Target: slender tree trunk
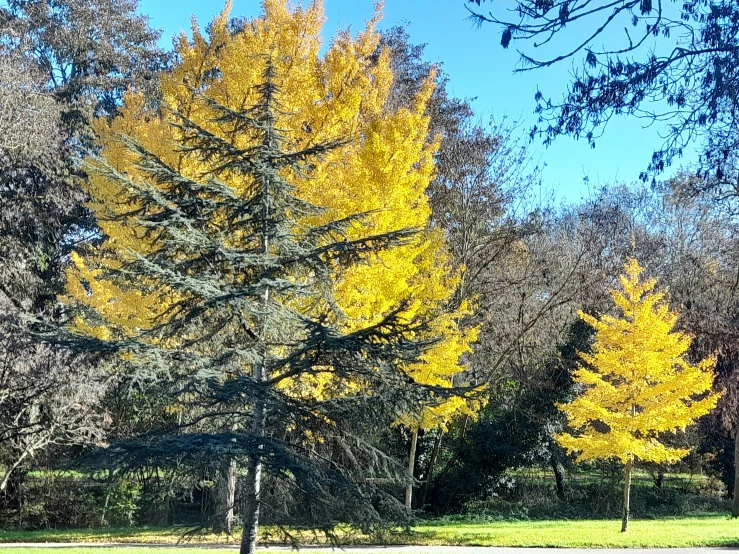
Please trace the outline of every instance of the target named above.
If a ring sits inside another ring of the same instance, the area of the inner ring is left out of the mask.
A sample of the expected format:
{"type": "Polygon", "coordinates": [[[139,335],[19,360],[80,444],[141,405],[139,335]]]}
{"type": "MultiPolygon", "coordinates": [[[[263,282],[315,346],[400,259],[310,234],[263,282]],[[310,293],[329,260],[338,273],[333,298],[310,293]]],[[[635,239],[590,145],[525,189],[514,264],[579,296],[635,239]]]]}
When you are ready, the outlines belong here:
{"type": "MultiPolygon", "coordinates": [[[[245,502],[243,521],[243,531],[240,549],[240,554],[255,554],[256,550],[261,500],[261,479],[262,467],[261,456],[259,452],[264,447],[261,443],[257,448],[257,452],[249,456],[249,460],[247,468],[245,502]]],[[[264,403],[260,400],[256,400],[254,409],[253,434],[257,437],[265,437],[265,410],[264,403]]],[[[255,378],[259,381],[264,380],[264,371],[262,363],[255,366],[255,378]]]]}
{"type": "Polygon", "coordinates": [[[109,503],[110,491],[113,480],[112,472],[109,471],[107,475],[105,486],[106,491],[104,505],[102,511],[100,522],[101,527],[106,527],[106,517],[109,503]]]}
{"type": "MultiPolygon", "coordinates": [[[[249,457],[246,480],[246,494],[243,521],[244,525],[240,549],[240,554],[255,554],[256,550],[261,500],[261,482],[262,464],[260,452],[263,448],[263,444],[258,444],[255,452],[249,457]]],[[[265,436],[266,417],[264,401],[256,399],[254,407],[254,417],[252,425],[252,432],[255,437],[261,438],[265,436]]],[[[264,363],[257,363],[254,368],[254,379],[259,382],[265,379],[264,363]]]]}
{"type": "Polygon", "coordinates": [[[422,507],[426,505],[426,500],[432,485],[433,476],[439,457],[441,444],[444,432],[442,429],[438,429],[438,432],[434,444],[431,458],[428,465],[426,483],[424,484],[421,502],[422,507]]]}
{"type": "Polygon", "coordinates": [[[262,464],[259,456],[251,456],[247,467],[246,486],[246,494],[244,520],[244,525],[240,550],[240,554],[253,554],[256,552],[259,518],[261,499],[261,478],[262,464]]]}
{"type": "MultiPolygon", "coordinates": [[[[419,430],[418,428],[414,428],[411,440],[411,445],[408,468],[411,478],[414,477],[416,454],[419,430]]],[[[413,485],[412,481],[408,483],[406,488],[405,503],[406,508],[411,509],[412,507],[413,485]]]]}
{"type": "Polygon", "coordinates": [[[565,481],[565,471],[564,467],[560,461],[553,453],[550,456],[550,464],[553,470],[554,475],[555,479],[557,497],[561,500],[565,500],[564,479],[565,481]]]}
{"type": "Polygon", "coordinates": [[[735,425],[735,432],[734,439],[735,443],[734,448],[734,486],[731,513],[733,518],[739,517],[739,416],[735,425]]]}
{"type": "MultiPolygon", "coordinates": [[[[240,548],[240,554],[255,554],[256,550],[261,500],[261,476],[262,470],[261,451],[264,447],[263,443],[259,443],[255,452],[250,455],[247,467],[246,486],[246,494],[243,521],[243,530],[240,548]]],[[[266,341],[266,326],[265,315],[259,321],[258,335],[260,342],[261,358],[253,367],[253,378],[258,384],[266,379],[267,350],[266,341]]],[[[268,220],[270,215],[268,197],[270,193],[269,182],[265,183],[261,201],[262,205],[262,254],[267,256],[269,252],[268,220]]],[[[253,437],[260,439],[265,436],[266,422],[266,414],[264,401],[257,398],[254,403],[252,429],[253,437]]],[[[262,300],[263,314],[267,313],[267,307],[270,297],[269,288],[264,293],[262,300]]],[[[273,138],[269,129],[263,140],[268,146],[273,138]]]]}
{"type": "Polygon", "coordinates": [[[231,459],[219,471],[216,483],[216,505],[213,523],[213,531],[216,533],[224,533],[231,535],[233,531],[234,508],[236,485],[236,474],[237,464],[235,459],[231,459]]]}
{"type": "Polygon", "coordinates": [[[104,505],[102,511],[100,521],[100,526],[105,528],[106,524],[106,515],[109,502],[110,493],[111,492],[107,491],[105,497],[104,505]]]}
{"type": "Polygon", "coordinates": [[[662,487],[663,482],[664,478],[664,470],[661,466],[658,470],[657,477],[655,481],[655,484],[658,489],[661,489],[662,487]]]}
{"type": "Polygon", "coordinates": [[[627,462],[625,468],[624,487],[623,510],[623,514],[621,532],[626,532],[628,527],[629,515],[630,488],[631,482],[631,474],[633,462],[633,457],[630,457],[627,462]]]}

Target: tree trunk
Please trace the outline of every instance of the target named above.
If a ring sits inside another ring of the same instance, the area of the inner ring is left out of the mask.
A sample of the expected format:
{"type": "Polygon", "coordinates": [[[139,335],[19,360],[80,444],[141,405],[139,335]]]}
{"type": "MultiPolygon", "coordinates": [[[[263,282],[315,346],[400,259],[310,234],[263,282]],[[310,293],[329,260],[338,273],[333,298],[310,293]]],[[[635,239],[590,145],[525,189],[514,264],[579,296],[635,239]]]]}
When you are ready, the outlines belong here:
{"type": "MultiPolygon", "coordinates": [[[[243,531],[240,549],[240,554],[255,554],[256,550],[261,500],[261,481],[262,463],[259,451],[263,449],[263,445],[259,444],[257,448],[257,452],[249,456],[249,460],[247,468],[245,502],[243,521],[243,531]]],[[[254,409],[253,434],[258,437],[265,437],[265,414],[264,403],[260,400],[256,400],[254,409]]],[[[264,372],[260,363],[254,371],[258,381],[262,381],[264,372]]]]}
{"type": "Polygon", "coordinates": [[[630,488],[631,480],[631,473],[633,462],[633,457],[629,457],[625,467],[624,485],[623,514],[621,532],[626,532],[628,527],[629,515],[630,488]]]}
{"type": "Polygon", "coordinates": [[[550,456],[550,464],[553,470],[555,479],[557,497],[561,500],[565,500],[564,479],[565,481],[565,471],[564,467],[557,457],[552,453],[550,456]]]}
{"type": "MultiPolygon", "coordinates": [[[[263,444],[258,444],[255,452],[250,455],[247,468],[245,502],[243,520],[243,531],[240,549],[240,554],[255,554],[256,550],[261,500],[261,482],[262,464],[260,451],[263,450],[263,444]]],[[[252,429],[254,436],[261,438],[265,436],[266,416],[264,402],[256,399],[254,406],[252,429]]],[[[265,372],[263,363],[256,363],[254,369],[255,380],[259,382],[264,380],[265,372]]]]}
{"type": "Polygon", "coordinates": [[[663,482],[664,478],[664,470],[661,466],[658,470],[657,477],[655,481],[655,484],[658,489],[661,489],[662,487],[663,482]]]}
{"type": "Polygon", "coordinates": [[[244,525],[240,550],[240,554],[255,554],[256,550],[260,508],[261,492],[261,478],[262,464],[259,456],[254,456],[250,458],[247,470],[246,483],[246,497],[245,502],[244,525]]]}
{"type": "Polygon", "coordinates": [[[737,422],[735,425],[735,434],[734,439],[735,443],[734,448],[734,486],[731,513],[733,518],[739,517],[739,418],[737,418],[737,422]]]}
{"type": "Polygon", "coordinates": [[[439,457],[441,444],[444,432],[443,429],[439,429],[434,443],[431,459],[430,459],[427,471],[426,483],[424,484],[421,502],[421,507],[425,507],[427,497],[432,485],[433,476],[439,457]]]}
{"type": "Polygon", "coordinates": [[[231,459],[219,470],[216,482],[216,506],[212,525],[214,533],[225,533],[230,536],[233,531],[234,508],[236,484],[236,469],[237,465],[235,459],[231,459]]]}
{"type": "MultiPolygon", "coordinates": [[[[412,480],[414,477],[416,454],[419,429],[415,428],[412,435],[408,469],[412,480]]],[[[411,509],[412,507],[413,485],[413,481],[411,480],[406,487],[405,502],[406,508],[411,509]]]]}
{"type": "MultiPolygon", "coordinates": [[[[263,443],[258,443],[254,453],[250,454],[247,469],[242,538],[240,548],[240,554],[255,554],[256,550],[261,500],[261,477],[262,469],[261,452],[264,447],[263,443]]],[[[258,384],[266,379],[267,349],[265,338],[266,322],[263,315],[258,322],[258,334],[260,341],[261,359],[253,365],[253,378],[258,384]]],[[[258,398],[254,402],[252,428],[253,436],[259,439],[265,437],[266,421],[266,414],[264,401],[258,398]]],[[[268,183],[265,183],[265,189],[262,194],[262,254],[267,255],[269,251],[269,238],[268,220],[270,215],[268,197],[270,193],[268,183]]],[[[270,296],[269,288],[264,293],[262,301],[263,314],[268,313],[267,307],[270,296]]],[[[265,143],[269,142],[271,136],[265,136],[265,143]]]]}

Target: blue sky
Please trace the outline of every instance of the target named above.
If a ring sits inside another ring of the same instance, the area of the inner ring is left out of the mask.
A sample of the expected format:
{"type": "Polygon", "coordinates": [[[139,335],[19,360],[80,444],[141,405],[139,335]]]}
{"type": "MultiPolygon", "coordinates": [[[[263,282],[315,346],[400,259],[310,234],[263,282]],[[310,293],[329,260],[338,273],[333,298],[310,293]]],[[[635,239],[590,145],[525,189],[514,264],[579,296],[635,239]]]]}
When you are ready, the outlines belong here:
{"type": "MultiPolygon", "coordinates": [[[[413,43],[426,43],[426,59],[432,62],[441,62],[444,70],[450,77],[449,92],[460,97],[476,98],[474,105],[478,114],[485,120],[505,117],[523,120],[522,131],[526,130],[536,121],[533,112],[535,106],[534,95],[538,86],[546,96],[559,97],[568,81],[572,66],[568,61],[553,68],[513,74],[519,58],[514,49],[503,50],[499,45],[500,31],[489,24],[477,30],[468,19],[464,0],[386,0],[381,29],[406,22],[413,43]]],[[[585,142],[562,136],[548,149],[537,142],[531,146],[533,155],[545,165],[543,176],[545,189],[554,189],[557,197],[574,202],[602,183],[633,182],[646,166],[653,150],[661,144],[658,128],[643,128],[641,122],[626,117],[611,121],[605,134],[592,150],[585,142]]],[[[190,28],[190,16],[195,15],[203,28],[223,8],[224,2],[209,0],[140,0],[140,11],[150,16],[152,26],[163,30],[163,46],[170,46],[172,36],[190,28]]],[[[372,0],[324,0],[327,22],[324,30],[327,42],[335,33],[335,29],[349,27],[356,32],[373,13],[372,0]]],[[[232,16],[258,16],[261,10],[259,0],[234,0],[232,16]]]]}

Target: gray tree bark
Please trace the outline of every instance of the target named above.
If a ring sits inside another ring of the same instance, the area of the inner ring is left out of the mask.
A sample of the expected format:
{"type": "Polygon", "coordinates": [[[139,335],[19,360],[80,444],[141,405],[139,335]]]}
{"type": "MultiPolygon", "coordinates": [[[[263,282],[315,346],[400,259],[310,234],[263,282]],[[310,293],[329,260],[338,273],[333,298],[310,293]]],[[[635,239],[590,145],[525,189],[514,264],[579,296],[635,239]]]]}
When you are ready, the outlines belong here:
{"type": "Polygon", "coordinates": [[[233,531],[234,508],[236,485],[236,473],[237,465],[235,459],[231,459],[219,470],[216,482],[216,507],[212,526],[215,533],[224,533],[231,535],[233,531]]]}
{"type": "MultiPolygon", "coordinates": [[[[414,476],[415,464],[419,429],[415,428],[412,435],[408,469],[412,479],[414,476]]],[[[413,483],[411,480],[406,487],[405,502],[406,508],[411,509],[412,507],[413,487],[413,483]]]]}
{"type": "Polygon", "coordinates": [[[550,457],[550,464],[552,468],[555,477],[556,491],[557,497],[561,500],[565,500],[564,479],[565,481],[565,471],[564,467],[553,453],[550,457]]]}
{"type": "Polygon", "coordinates": [[[261,478],[262,464],[260,459],[256,455],[250,459],[247,467],[245,508],[244,519],[244,526],[240,550],[240,554],[255,554],[256,550],[259,518],[261,503],[261,478]]]}
{"type": "Polygon", "coordinates": [[[626,532],[628,527],[629,515],[630,490],[631,480],[631,475],[633,462],[633,458],[631,456],[626,463],[625,472],[624,490],[623,509],[621,532],[626,532]]]}

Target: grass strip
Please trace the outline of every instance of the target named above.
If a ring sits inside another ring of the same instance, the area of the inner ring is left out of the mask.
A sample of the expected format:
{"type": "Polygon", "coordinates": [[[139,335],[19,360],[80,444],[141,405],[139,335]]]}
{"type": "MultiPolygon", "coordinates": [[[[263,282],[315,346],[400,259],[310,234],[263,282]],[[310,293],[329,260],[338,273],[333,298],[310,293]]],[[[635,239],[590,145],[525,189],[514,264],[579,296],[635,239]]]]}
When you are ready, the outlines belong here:
{"type": "Polygon", "coordinates": [[[217,548],[189,548],[167,547],[98,547],[94,548],[88,547],[61,547],[57,548],[51,547],[38,548],[26,547],[4,547],[0,548],[0,554],[125,554],[233,554],[238,551],[233,549],[217,548]]]}
{"type": "MultiPolygon", "coordinates": [[[[620,521],[610,520],[485,522],[459,521],[432,521],[419,524],[408,532],[397,531],[373,538],[343,529],[338,533],[346,544],[424,545],[563,547],[600,548],[608,547],[629,548],[709,547],[714,546],[739,547],[739,520],[714,515],[703,517],[669,518],[649,520],[632,520],[628,533],[620,533],[620,521]]],[[[18,531],[0,531],[0,542],[154,543],[167,545],[182,544],[189,546],[234,544],[241,535],[237,532],[232,538],[206,533],[184,537],[185,528],[124,528],[120,529],[18,531]]],[[[307,544],[317,544],[321,542],[319,535],[303,533],[301,541],[307,544]]],[[[275,543],[275,535],[266,528],[263,544],[275,543]]],[[[157,548],[158,554],[164,554],[168,549],[157,548]]],[[[0,554],[10,554],[10,550],[2,549],[0,554]]],[[[73,554],[74,550],[66,549],[67,554],[73,554]]],[[[187,550],[174,549],[182,554],[187,550]]],[[[137,552],[134,548],[126,553],[137,552]]],[[[207,552],[218,552],[211,548],[207,552]]]]}
{"type": "Polygon", "coordinates": [[[610,520],[493,522],[495,523],[469,523],[459,522],[423,524],[413,529],[409,544],[483,546],[601,548],[609,547],[628,548],[660,548],[718,546],[739,546],[739,521],[723,516],[694,518],[674,518],[654,520],[638,520],[630,521],[628,533],[620,533],[620,521],[610,520]]]}

